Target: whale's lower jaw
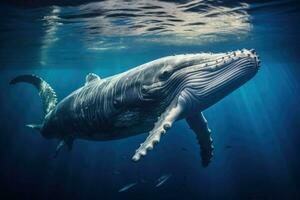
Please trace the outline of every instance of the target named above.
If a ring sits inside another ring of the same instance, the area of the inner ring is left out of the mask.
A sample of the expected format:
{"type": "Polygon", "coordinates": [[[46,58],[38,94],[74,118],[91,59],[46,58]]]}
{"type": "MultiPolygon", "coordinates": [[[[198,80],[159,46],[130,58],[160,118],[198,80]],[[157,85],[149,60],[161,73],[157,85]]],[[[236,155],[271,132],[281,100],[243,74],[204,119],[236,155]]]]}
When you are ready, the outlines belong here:
{"type": "Polygon", "coordinates": [[[161,138],[172,126],[178,120],[185,119],[190,127],[196,134],[200,146],[203,166],[207,166],[212,156],[212,147],[211,132],[201,111],[212,105],[253,77],[259,68],[260,61],[254,50],[243,50],[226,53],[213,54],[209,53],[189,54],[165,57],[145,64],[120,74],[104,79],[94,74],[88,74],[84,86],[73,92],[56,105],[56,96],[49,84],[39,77],[31,75],[19,76],[10,83],[26,82],[32,84],[39,89],[45,110],[45,118],[42,125],[29,125],[29,127],[39,130],[45,138],[57,138],[61,140],[57,148],[57,152],[66,144],[71,150],[74,139],[80,138],[90,140],[110,140],[128,137],[149,131],[149,135],[136,151],[132,159],[136,162],[157,144],[161,138]]]}

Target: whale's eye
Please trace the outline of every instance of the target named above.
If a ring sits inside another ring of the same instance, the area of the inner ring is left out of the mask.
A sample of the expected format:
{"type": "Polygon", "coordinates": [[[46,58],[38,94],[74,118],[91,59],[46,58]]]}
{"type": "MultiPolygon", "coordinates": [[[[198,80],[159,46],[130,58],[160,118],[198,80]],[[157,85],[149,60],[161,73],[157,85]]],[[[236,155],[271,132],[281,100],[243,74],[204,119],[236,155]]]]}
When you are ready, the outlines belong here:
{"type": "Polygon", "coordinates": [[[162,80],[165,80],[169,78],[170,74],[171,74],[169,70],[165,70],[160,74],[159,78],[162,80]]]}

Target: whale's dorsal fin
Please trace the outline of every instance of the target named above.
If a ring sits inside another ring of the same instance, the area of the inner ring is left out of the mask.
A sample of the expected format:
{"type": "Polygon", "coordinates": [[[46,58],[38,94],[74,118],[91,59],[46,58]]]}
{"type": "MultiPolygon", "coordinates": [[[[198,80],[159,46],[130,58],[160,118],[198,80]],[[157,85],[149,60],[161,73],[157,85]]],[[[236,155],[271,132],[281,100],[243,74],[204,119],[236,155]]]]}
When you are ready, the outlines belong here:
{"type": "Polygon", "coordinates": [[[97,75],[93,73],[89,73],[86,77],[86,81],[85,84],[86,85],[92,82],[97,80],[101,80],[101,78],[97,75]]]}
{"type": "Polygon", "coordinates": [[[200,146],[201,152],[202,165],[203,167],[207,167],[213,155],[213,147],[212,143],[211,132],[209,128],[208,127],[207,122],[203,114],[202,113],[198,113],[196,114],[195,114],[186,118],[186,120],[191,129],[195,132],[198,142],[200,146]]]}

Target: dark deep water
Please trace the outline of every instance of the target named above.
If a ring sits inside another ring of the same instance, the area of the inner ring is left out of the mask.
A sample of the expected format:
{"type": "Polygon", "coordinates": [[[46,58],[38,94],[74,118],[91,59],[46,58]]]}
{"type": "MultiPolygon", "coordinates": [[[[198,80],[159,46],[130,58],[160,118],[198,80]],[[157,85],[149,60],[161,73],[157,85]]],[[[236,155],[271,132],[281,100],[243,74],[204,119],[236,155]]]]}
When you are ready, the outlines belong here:
{"type": "Polygon", "coordinates": [[[0,4],[0,115],[1,123],[0,146],[0,188],[2,199],[108,199],[287,199],[300,199],[300,108],[299,104],[300,92],[300,70],[299,65],[300,31],[299,26],[300,6],[296,1],[196,1],[114,1],[101,2],[67,1],[55,1],[55,5],[45,1],[27,3],[14,1],[0,4]],[[77,140],[71,153],[64,148],[55,160],[53,156],[58,141],[45,139],[35,131],[23,126],[28,123],[39,123],[42,119],[41,102],[36,90],[29,85],[21,84],[13,87],[8,85],[9,80],[19,74],[33,73],[42,77],[50,83],[61,99],[83,84],[87,73],[93,72],[105,77],[121,72],[148,61],[168,55],[206,51],[219,52],[234,50],[242,48],[255,48],[263,62],[258,74],[249,82],[204,112],[212,130],[215,148],[213,160],[208,168],[201,167],[198,145],[194,135],[184,121],[177,122],[156,148],[139,163],[133,163],[130,159],[138,145],[146,139],[146,134],[116,141],[98,142],[77,140]],[[160,187],[155,187],[157,178],[170,173],[170,178],[160,187]],[[118,193],[119,188],[131,183],[138,183],[124,193],[118,193]]]}

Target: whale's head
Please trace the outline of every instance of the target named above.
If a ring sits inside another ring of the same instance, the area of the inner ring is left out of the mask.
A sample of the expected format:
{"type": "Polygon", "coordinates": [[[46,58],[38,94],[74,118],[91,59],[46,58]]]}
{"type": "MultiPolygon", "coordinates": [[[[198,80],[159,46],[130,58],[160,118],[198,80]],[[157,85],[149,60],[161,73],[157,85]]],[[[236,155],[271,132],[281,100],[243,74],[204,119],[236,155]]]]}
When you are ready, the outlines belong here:
{"type": "Polygon", "coordinates": [[[243,49],[226,53],[215,53],[217,54],[207,53],[191,54],[171,56],[159,59],[146,64],[148,73],[145,73],[146,80],[142,87],[142,93],[145,98],[155,99],[158,98],[169,101],[184,90],[185,95],[197,102],[204,109],[221,99],[250,79],[257,73],[260,65],[260,60],[254,49],[250,50],[243,49]]]}

